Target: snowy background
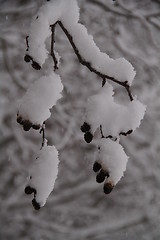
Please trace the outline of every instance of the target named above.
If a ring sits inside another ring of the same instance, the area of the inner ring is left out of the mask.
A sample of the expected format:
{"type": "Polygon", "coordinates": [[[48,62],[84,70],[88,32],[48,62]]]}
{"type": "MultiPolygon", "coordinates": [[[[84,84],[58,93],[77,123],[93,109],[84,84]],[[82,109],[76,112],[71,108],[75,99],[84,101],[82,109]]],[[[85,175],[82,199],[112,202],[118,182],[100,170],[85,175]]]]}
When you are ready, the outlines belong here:
{"type": "MultiPolygon", "coordinates": [[[[41,139],[37,131],[24,132],[16,122],[17,102],[24,94],[30,82],[37,78],[38,73],[23,61],[25,50],[25,38],[28,33],[31,19],[43,1],[0,0],[0,66],[1,70],[0,93],[0,157],[0,201],[1,205],[0,224],[0,238],[4,240],[16,239],[47,240],[80,240],[84,239],[101,240],[156,240],[160,239],[160,150],[160,0],[118,0],[116,5],[110,0],[78,0],[81,11],[80,21],[85,25],[93,36],[95,41],[102,51],[107,52],[111,58],[124,57],[132,63],[137,72],[132,88],[132,92],[137,95],[139,99],[147,105],[147,113],[141,127],[128,137],[123,137],[121,142],[125,148],[126,153],[130,157],[125,175],[110,195],[103,195],[102,185],[96,184],[95,175],[92,171],[95,149],[93,145],[88,145],[84,142],[80,127],[83,122],[83,116],[87,98],[94,93],[101,83],[97,76],[84,67],[80,65],[61,29],[56,30],[56,48],[62,57],[59,73],[65,86],[63,97],[54,109],[54,113],[46,124],[47,130],[46,134],[50,144],[55,144],[60,152],[60,160],[59,174],[55,187],[46,204],[39,212],[35,211],[31,205],[31,199],[24,194],[24,189],[28,174],[27,170],[39,149],[41,145],[41,139]]],[[[126,94],[121,87],[116,87],[117,92],[122,101],[126,94]]]]}

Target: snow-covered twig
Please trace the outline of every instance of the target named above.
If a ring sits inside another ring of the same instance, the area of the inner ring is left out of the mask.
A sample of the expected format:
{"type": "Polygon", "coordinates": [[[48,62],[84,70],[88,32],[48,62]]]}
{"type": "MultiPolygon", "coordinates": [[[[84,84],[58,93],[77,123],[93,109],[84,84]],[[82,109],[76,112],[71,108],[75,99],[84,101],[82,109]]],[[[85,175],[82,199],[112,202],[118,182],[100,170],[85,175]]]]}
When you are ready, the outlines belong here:
{"type": "Polygon", "coordinates": [[[40,148],[43,148],[45,144],[45,122],[44,122],[40,131],[40,134],[42,134],[42,147],[40,148]]]}
{"type": "Polygon", "coordinates": [[[96,70],[91,64],[91,63],[85,60],[81,55],[73,40],[73,38],[67,29],[66,29],[61,21],[58,21],[58,23],[66,35],[76,55],[77,56],[80,63],[85,66],[92,72],[93,72],[103,79],[107,78],[107,79],[112,81],[124,87],[126,90],[128,94],[131,101],[133,100],[133,97],[130,90],[130,86],[129,86],[127,81],[123,82],[119,81],[119,80],[100,72],[101,71],[96,70]]]}
{"type": "Polygon", "coordinates": [[[51,28],[51,33],[52,31],[51,38],[51,55],[53,59],[54,65],[54,70],[55,72],[58,68],[58,62],[54,52],[54,45],[55,41],[54,37],[55,35],[55,31],[56,23],[50,26],[51,28]]]}
{"type": "MultiPolygon", "coordinates": [[[[26,38],[27,49],[25,59],[26,62],[31,62],[33,68],[40,70],[52,58],[54,63],[54,69],[49,67],[45,72],[45,76],[42,77],[30,87],[20,104],[17,121],[23,125],[24,130],[29,130],[31,127],[36,129],[41,127],[42,139],[42,145],[41,152],[49,155],[46,164],[42,162],[45,155],[40,159],[33,168],[34,178],[30,178],[31,185],[26,188],[26,194],[34,193],[33,205],[37,209],[44,205],[51,190],[50,176],[52,176],[52,171],[48,176],[46,171],[51,163],[51,155],[47,153],[50,147],[46,145],[44,122],[49,118],[51,114],[50,110],[61,96],[61,92],[63,88],[60,77],[54,72],[58,69],[59,59],[54,49],[55,37],[55,28],[58,24],[68,39],[79,62],[102,79],[102,86],[97,93],[88,99],[87,105],[86,118],[84,123],[81,127],[82,132],[84,132],[84,138],[87,143],[91,143],[96,134],[97,130],[100,131],[101,137],[98,144],[99,158],[94,165],[93,170],[99,172],[96,179],[99,184],[105,180],[104,187],[104,193],[108,194],[122,177],[125,170],[128,158],[119,142],[120,135],[126,136],[134,131],[140,124],[144,116],[146,108],[136,97],[132,95],[130,88],[134,79],[136,73],[131,63],[124,58],[113,59],[107,54],[101,51],[94,41],[92,36],[88,32],[85,26],[79,23],[79,7],[75,0],[64,1],[53,1],[43,5],[40,9],[37,16],[32,22],[29,37],[26,38]],[[129,97],[130,101],[127,105],[120,104],[115,101],[113,88],[106,80],[111,81],[125,88],[129,97]],[[51,39],[50,54],[46,43],[47,39],[51,39]],[[40,185],[46,188],[49,183],[49,189],[45,192],[40,185]],[[39,174],[44,175],[44,184],[39,174]]],[[[57,150],[52,145],[50,154],[58,156],[57,150]]],[[[127,13],[131,13],[128,9],[127,13]]]]}

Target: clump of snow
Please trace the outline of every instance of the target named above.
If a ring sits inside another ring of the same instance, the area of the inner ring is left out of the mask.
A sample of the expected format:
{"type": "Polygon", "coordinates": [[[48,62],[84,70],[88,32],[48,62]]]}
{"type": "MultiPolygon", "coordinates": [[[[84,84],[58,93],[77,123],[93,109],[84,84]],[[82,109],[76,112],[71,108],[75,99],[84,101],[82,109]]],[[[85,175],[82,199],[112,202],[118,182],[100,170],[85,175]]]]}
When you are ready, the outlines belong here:
{"type": "Polygon", "coordinates": [[[29,49],[27,50],[27,54],[34,58],[34,62],[35,61],[41,66],[42,66],[48,56],[49,53],[47,49],[46,48],[45,42],[47,38],[51,36],[51,33],[48,21],[46,17],[45,16],[43,17],[41,16],[34,20],[31,24],[28,41],[29,45],[29,49]]]}
{"type": "Polygon", "coordinates": [[[79,7],[77,3],[77,0],[62,0],[64,5],[63,12],[59,20],[63,22],[63,23],[67,23],[68,26],[73,25],[79,21],[79,14],[80,16],[79,11],[80,11],[79,7]]]}
{"type": "Polygon", "coordinates": [[[95,43],[92,36],[88,34],[86,27],[79,23],[70,25],[67,21],[65,22],[63,22],[63,23],[65,27],[73,38],[73,42],[74,42],[80,54],[85,61],[90,63],[93,68],[99,72],[105,75],[107,75],[116,79],[122,82],[123,82],[127,81],[129,85],[131,85],[136,73],[133,67],[130,62],[123,58],[120,58],[115,60],[109,57],[106,53],[102,53],[95,43]]]}
{"type": "Polygon", "coordinates": [[[46,47],[46,41],[51,35],[51,30],[50,26],[54,24],[58,21],[66,21],[70,24],[79,20],[79,8],[77,4],[76,0],[52,0],[48,2],[47,2],[41,6],[41,7],[34,18],[31,24],[30,29],[28,41],[29,45],[29,49],[27,49],[27,54],[32,57],[34,61],[36,61],[42,68],[42,66],[47,58],[49,53],[46,47]]]}
{"type": "Polygon", "coordinates": [[[117,138],[120,133],[126,133],[131,130],[133,131],[137,128],[139,127],[140,123],[144,116],[146,108],[143,104],[139,101],[135,97],[133,101],[129,102],[127,105],[123,105],[115,102],[114,99],[113,95],[114,95],[113,87],[107,83],[106,83],[104,87],[99,89],[98,93],[93,96],[90,97],[87,104],[86,117],[85,122],[86,122],[91,125],[91,131],[94,135],[94,133],[100,126],[101,124],[103,132],[103,133],[105,137],[109,136],[109,135],[113,136],[117,136],[117,138]]]}
{"type": "Polygon", "coordinates": [[[61,93],[63,89],[63,86],[61,82],[60,76],[55,73],[52,70],[47,76],[43,76],[38,80],[32,84],[30,86],[23,98],[20,101],[19,106],[18,113],[22,118],[23,119],[28,120],[33,124],[42,126],[43,122],[50,117],[51,113],[50,114],[50,110],[56,103],[61,97],[61,93]]]}
{"type": "Polygon", "coordinates": [[[47,38],[51,36],[51,32],[50,25],[55,23],[59,18],[62,13],[63,2],[61,0],[59,1],[52,1],[48,2],[41,7],[38,12],[36,16],[33,20],[30,27],[29,37],[28,39],[29,45],[29,49],[27,50],[27,54],[29,55],[41,66],[43,65],[48,56],[48,50],[47,50],[45,42],[46,42],[47,38]]]}
{"type": "Polygon", "coordinates": [[[30,171],[30,178],[27,184],[27,188],[28,186],[31,188],[35,190],[35,195],[34,197],[36,202],[40,207],[44,206],[48,197],[52,191],[54,187],[58,172],[58,167],[59,161],[58,156],[58,152],[55,146],[49,146],[45,145],[40,151],[30,171]]]}
{"type": "Polygon", "coordinates": [[[107,69],[105,69],[105,65],[103,70],[101,71],[110,76],[114,77],[114,78],[119,80],[119,81],[123,82],[127,81],[129,86],[131,86],[134,78],[136,74],[136,70],[135,72],[134,68],[129,61],[123,58],[119,58],[112,61],[111,61],[107,69]]]}
{"type": "MultiPolygon", "coordinates": [[[[46,71],[46,76],[41,77],[39,80],[32,84],[23,98],[20,103],[17,119],[18,122],[23,125],[24,130],[28,130],[32,127],[36,129],[40,128],[45,120],[50,117],[50,110],[61,96],[61,92],[63,88],[60,77],[51,70],[51,64],[48,68],[48,63],[51,57],[47,49],[47,45],[48,41],[51,36],[51,27],[58,22],[66,34],[77,56],[83,60],[83,64],[87,66],[91,71],[95,72],[101,76],[112,78],[131,86],[136,73],[130,62],[123,58],[120,58],[115,60],[109,57],[106,53],[102,53],[93,40],[93,36],[89,35],[86,27],[79,23],[79,8],[76,0],[49,0],[39,10],[35,18],[32,22],[28,38],[26,54],[24,60],[28,62],[32,61],[32,67],[38,70],[43,66],[43,71],[46,71]]],[[[81,128],[84,133],[84,138],[88,144],[91,142],[94,134],[100,127],[102,138],[99,143],[99,165],[103,169],[98,173],[97,181],[101,182],[107,177],[104,187],[104,191],[107,195],[118,182],[126,169],[128,158],[121,145],[117,142],[110,139],[118,139],[120,135],[126,135],[138,128],[142,119],[143,119],[146,108],[135,96],[132,101],[125,105],[115,102],[114,97],[113,87],[107,83],[93,96],[87,101],[87,109],[85,122],[81,128]]],[[[33,205],[37,209],[45,204],[47,198],[53,188],[58,171],[58,167],[53,170],[54,165],[58,166],[58,152],[54,147],[44,146],[39,155],[32,169],[28,188],[24,189],[27,194],[34,193],[33,205]],[[52,155],[56,159],[53,165],[52,155]]]]}
{"type": "Polygon", "coordinates": [[[92,67],[99,72],[105,75],[107,75],[116,79],[123,82],[127,81],[129,85],[131,85],[136,73],[132,65],[128,61],[123,58],[120,58],[115,60],[109,57],[106,53],[102,53],[95,43],[92,36],[88,34],[86,27],[79,23],[79,8],[76,0],[52,0],[45,3],[39,10],[36,16],[37,16],[32,22],[29,35],[28,41],[29,45],[29,49],[27,50],[27,54],[33,58],[41,67],[44,63],[48,56],[48,51],[45,43],[47,38],[51,36],[51,31],[50,26],[54,24],[60,20],[64,26],[72,37],[74,43],[82,58],[87,62],[89,62],[92,67]]]}
{"type": "Polygon", "coordinates": [[[99,152],[98,157],[98,161],[101,165],[103,170],[108,172],[109,173],[109,177],[107,178],[106,182],[112,182],[114,186],[116,185],[123,175],[125,170],[126,170],[127,160],[128,162],[128,157],[125,153],[122,146],[117,142],[110,139],[107,139],[103,138],[99,140],[98,145],[100,149],[99,152]]]}

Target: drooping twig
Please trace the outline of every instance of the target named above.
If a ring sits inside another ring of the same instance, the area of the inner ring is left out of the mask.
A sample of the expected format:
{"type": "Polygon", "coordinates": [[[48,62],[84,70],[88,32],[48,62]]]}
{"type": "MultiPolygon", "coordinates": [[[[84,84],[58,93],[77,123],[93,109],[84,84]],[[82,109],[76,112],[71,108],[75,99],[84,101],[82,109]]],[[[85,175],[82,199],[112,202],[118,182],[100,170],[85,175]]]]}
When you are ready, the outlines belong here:
{"type": "Polygon", "coordinates": [[[103,88],[106,82],[106,78],[102,78],[102,86],[103,88]]]}
{"type": "Polygon", "coordinates": [[[45,122],[44,122],[40,131],[40,135],[42,132],[42,144],[41,148],[43,148],[45,143],[45,122]]]}
{"type": "Polygon", "coordinates": [[[101,138],[105,138],[103,134],[102,125],[100,125],[101,138]]]}
{"type": "Polygon", "coordinates": [[[76,54],[78,59],[81,64],[87,67],[90,71],[95,73],[97,75],[103,79],[107,79],[106,78],[111,81],[116,83],[124,87],[126,90],[130,99],[131,102],[133,99],[133,97],[130,90],[130,86],[129,86],[127,81],[123,82],[122,82],[118,80],[113,77],[107,75],[100,72],[93,67],[90,62],[86,61],[81,55],[73,40],[73,38],[68,31],[64,26],[61,21],[58,21],[58,23],[66,35],[75,53],[76,54]]]}
{"type": "Polygon", "coordinates": [[[126,82],[125,88],[131,101],[133,101],[133,97],[130,90],[130,86],[126,83],[128,82],[126,82]]]}
{"type": "Polygon", "coordinates": [[[26,51],[30,50],[29,49],[29,41],[28,43],[29,36],[26,36],[26,44],[27,48],[26,51]]]}
{"type": "Polygon", "coordinates": [[[51,55],[53,59],[54,63],[54,70],[55,72],[58,68],[58,62],[55,55],[54,51],[54,47],[55,39],[54,40],[55,33],[55,29],[56,23],[50,26],[51,28],[51,33],[52,31],[51,38],[51,55]]]}

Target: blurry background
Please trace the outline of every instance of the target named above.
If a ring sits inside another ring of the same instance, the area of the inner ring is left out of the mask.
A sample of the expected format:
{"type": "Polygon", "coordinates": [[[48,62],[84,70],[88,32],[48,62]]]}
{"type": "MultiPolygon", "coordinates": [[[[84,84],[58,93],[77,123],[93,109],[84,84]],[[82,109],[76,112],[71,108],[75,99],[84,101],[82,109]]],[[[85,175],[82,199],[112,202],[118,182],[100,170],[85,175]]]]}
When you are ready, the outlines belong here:
{"type": "MultiPolygon", "coordinates": [[[[96,183],[92,167],[95,149],[91,144],[88,145],[84,142],[80,127],[83,122],[83,117],[87,97],[94,93],[101,83],[97,76],[84,67],[80,65],[69,44],[63,32],[57,28],[56,35],[56,48],[61,56],[61,66],[59,72],[63,80],[65,87],[63,94],[64,97],[53,110],[53,114],[46,124],[47,130],[46,134],[50,144],[55,144],[60,152],[60,163],[59,174],[56,185],[45,206],[39,212],[32,209],[31,198],[23,194],[29,167],[41,145],[41,137],[39,133],[33,130],[25,133],[16,122],[17,102],[24,94],[30,82],[38,78],[40,72],[33,70],[30,65],[23,61],[25,50],[25,36],[27,35],[31,19],[41,4],[42,0],[33,1],[29,0],[0,0],[0,7],[0,239],[7,240],[14,239],[29,240],[80,240],[84,239],[99,240],[160,240],[160,234],[160,106],[160,0],[117,0],[117,4],[110,0],[78,0],[81,11],[80,22],[84,23],[100,49],[108,54],[113,58],[124,57],[132,63],[136,70],[137,74],[133,84],[132,91],[142,101],[147,105],[147,112],[145,118],[140,127],[136,132],[127,138],[123,137],[121,142],[126,152],[130,157],[125,175],[110,195],[103,194],[103,186],[96,183]]],[[[126,94],[121,87],[116,87],[116,91],[122,99],[126,94]]]]}

